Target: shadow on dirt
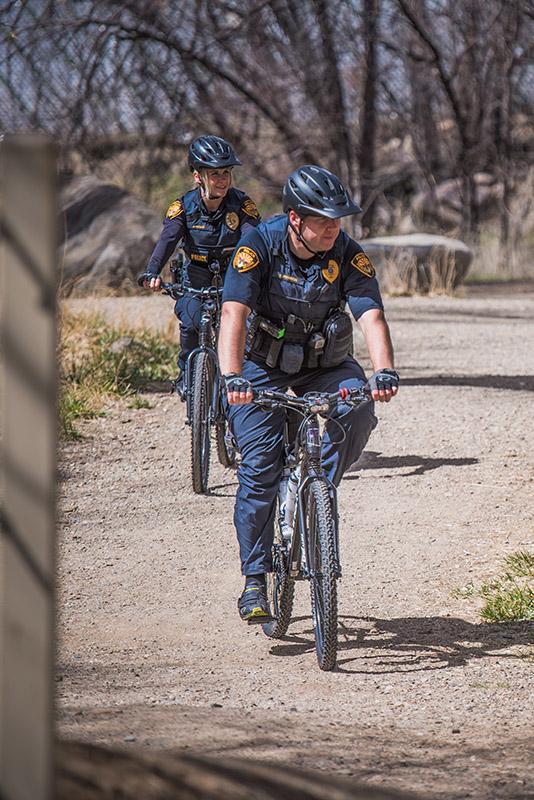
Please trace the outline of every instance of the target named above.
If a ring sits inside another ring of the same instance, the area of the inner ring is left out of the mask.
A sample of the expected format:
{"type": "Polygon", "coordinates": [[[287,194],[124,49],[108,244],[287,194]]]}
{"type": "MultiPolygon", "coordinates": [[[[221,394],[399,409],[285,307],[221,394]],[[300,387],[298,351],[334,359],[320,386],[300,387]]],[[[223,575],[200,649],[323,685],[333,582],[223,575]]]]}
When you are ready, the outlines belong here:
{"type": "Polygon", "coordinates": [[[215,497],[224,498],[235,498],[236,492],[238,485],[238,481],[235,479],[229,481],[225,483],[214,485],[209,488],[208,494],[215,497]]]}
{"type": "MultiPolygon", "coordinates": [[[[478,459],[473,457],[455,458],[432,458],[414,455],[392,456],[383,456],[380,452],[372,451],[365,451],[357,462],[350,467],[342,480],[356,480],[359,476],[351,473],[372,469],[396,469],[410,467],[415,467],[409,472],[400,474],[400,478],[421,474],[445,466],[455,466],[459,467],[472,465],[478,463],[478,459]]],[[[391,475],[383,477],[399,477],[399,472],[395,476],[391,475]]]]}
{"type": "Polygon", "coordinates": [[[443,375],[434,375],[436,376],[406,378],[402,380],[402,386],[458,386],[480,388],[489,388],[493,389],[534,392],[534,375],[475,375],[465,376],[443,375]]]}
{"type": "MultiPolygon", "coordinates": [[[[149,394],[175,394],[173,386],[173,382],[170,378],[166,380],[156,381],[150,381],[143,386],[140,390],[141,392],[149,394]]],[[[176,401],[179,405],[182,401],[176,396],[176,401]]]]}
{"type": "MultiPolygon", "coordinates": [[[[534,645],[534,622],[472,624],[459,618],[437,617],[412,617],[387,620],[370,617],[343,616],[339,616],[337,671],[355,674],[381,674],[426,671],[462,666],[474,659],[494,657],[513,659],[531,658],[533,653],[517,652],[502,652],[512,647],[534,645]]],[[[307,627],[297,634],[290,633],[278,644],[270,647],[270,654],[277,656],[295,656],[314,651],[315,647],[313,628],[307,627]]],[[[311,622],[311,617],[296,617],[291,624],[311,622]]]]}

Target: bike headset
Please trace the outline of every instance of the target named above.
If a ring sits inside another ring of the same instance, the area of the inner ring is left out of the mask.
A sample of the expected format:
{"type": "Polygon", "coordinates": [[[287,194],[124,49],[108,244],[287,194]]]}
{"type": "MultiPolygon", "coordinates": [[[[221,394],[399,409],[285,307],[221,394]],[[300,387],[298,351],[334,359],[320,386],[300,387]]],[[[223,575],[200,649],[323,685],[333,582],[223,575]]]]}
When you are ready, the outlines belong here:
{"type": "Polygon", "coordinates": [[[289,222],[289,226],[295,234],[299,242],[313,255],[323,256],[325,251],[314,251],[308,244],[302,234],[303,221],[302,217],[309,216],[316,216],[334,219],[361,213],[362,209],[353,200],[337,176],[325,168],[314,165],[305,165],[298,168],[289,176],[283,189],[282,199],[283,211],[287,213],[292,210],[301,217],[298,228],[289,222]]]}
{"type": "MultiPolygon", "coordinates": [[[[347,437],[347,433],[339,420],[334,417],[320,414],[321,417],[334,424],[340,429],[342,436],[340,440],[335,440],[330,431],[330,443],[333,445],[338,445],[343,443],[347,437]]],[[[293,408],[292,410],[296,413],[301,415],[302,419],[298,425],[296,437],[296,441],[300,440],[302,430],[307,420],[305,413],[301,409],[293,408]]],[[[321,435],[321,442],[324,435],[324,431],[321,435]]]]}
{"type": "Polygon", "coordinates": [[[200,176],[200,186],[202,194],[208,199],[217,199],[209,193],[208,182],[207,182],[201,171],[208,169],[217,169],[230,168],[241,164],[230,144],[220,137],[213,135],[203,135],[194,139],[190,146],[188,152],[188,162],[191,172],[198,171],[200,176]]]}

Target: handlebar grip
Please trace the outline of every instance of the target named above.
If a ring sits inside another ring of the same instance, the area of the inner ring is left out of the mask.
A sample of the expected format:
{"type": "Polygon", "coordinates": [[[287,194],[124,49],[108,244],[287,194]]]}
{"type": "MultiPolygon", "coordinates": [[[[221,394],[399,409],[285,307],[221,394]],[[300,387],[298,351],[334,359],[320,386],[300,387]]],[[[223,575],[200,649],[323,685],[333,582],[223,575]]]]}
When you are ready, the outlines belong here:
{"type": "Polygon", "coordinates": [[[143,287],[145,281],[150,281],[150,279],[158,276],[145,272],[143,272],[139,274],[137,278],[137,282],[138,286],[143,287]]]}

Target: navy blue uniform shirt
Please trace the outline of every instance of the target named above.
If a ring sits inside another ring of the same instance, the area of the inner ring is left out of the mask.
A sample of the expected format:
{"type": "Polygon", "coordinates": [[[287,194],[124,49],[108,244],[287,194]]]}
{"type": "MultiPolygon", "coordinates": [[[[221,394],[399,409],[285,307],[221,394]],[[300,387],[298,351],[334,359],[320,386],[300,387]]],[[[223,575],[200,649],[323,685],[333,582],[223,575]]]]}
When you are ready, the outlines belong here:
{"type": "Polygon", "coordinates": [[[218,258],[223,268],[229,257],[224,258],[223,250],[235,247],[242,236],[256,227],[261,218],[255,203],[243,192],[231,186],[216,212],[209,212],[204,205],[199,188],[193,189],[172,203],[167,211],[160,236],[145,271],[157,276],[180,243],[186,256],[185,270],[193,285],[208,285],[211,277],[207,269],[209,262],[218,258]]]}
{"type": "Polygon", "coordinates": [[[233,254],[230,267],[227,271],[224,286],[223,301],[237,301],[276,323],[283,322],[289,314],[293,314],[320,327],[329,315],[342,302],[346,300],[356,320],[369,309],[384,309],[373,266],[358,243],[341,230],[333,247],[328,251],[305,260],[297,258],[290,250],[288,239],[288,217],[284,213],[264,222],[242,238],[233,254]]]}

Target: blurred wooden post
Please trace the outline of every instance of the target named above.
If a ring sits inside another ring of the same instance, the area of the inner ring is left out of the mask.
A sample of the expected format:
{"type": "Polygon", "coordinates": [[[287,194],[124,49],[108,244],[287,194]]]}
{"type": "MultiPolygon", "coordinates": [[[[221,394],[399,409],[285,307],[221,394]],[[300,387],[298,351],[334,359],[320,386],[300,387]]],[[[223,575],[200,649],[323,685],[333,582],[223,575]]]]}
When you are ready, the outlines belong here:
{"type": "Polygon", "coordinates": [[[1,263],[2,453],[1,482],[2,494],[0,554],[0,797],[10,800],[53,800],[53,697],[56,440],[56,333],[55,310],[56,255],[56,147],[46,138],[29,134],[5,138],[0,144],[0,248],[1,263]]]}

